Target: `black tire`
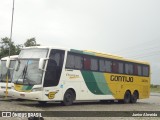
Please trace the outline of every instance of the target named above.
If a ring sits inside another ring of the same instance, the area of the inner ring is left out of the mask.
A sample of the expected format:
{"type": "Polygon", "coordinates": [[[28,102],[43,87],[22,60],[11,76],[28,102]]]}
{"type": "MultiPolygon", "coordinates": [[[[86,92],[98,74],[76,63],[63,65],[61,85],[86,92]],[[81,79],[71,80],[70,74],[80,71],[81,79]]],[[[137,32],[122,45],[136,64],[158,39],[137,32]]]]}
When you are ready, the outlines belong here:
{"type": "Polygon", "coordinates": [[[124,97],[123,102],[127,104],[128,103],[130,103],[131,99],[131,95],[129,91],[126,91],[124,97]]]}
{"type": "Polygon", "coordinates": [[[114,103],[114,100],[100,100],[101,103],[104,104],[110,103],[114,103]]]}
{"type": "Polygon", "coordinates": [[[100,103],[105,104],[107,103],[107,100],[100,100],[100,103]]]}
{"type": "Polygon", "coordinates": [[[70,89],[65,92],[62,104],[66,106],[72,105],[74,100],[75,100],[75,93],[71,90],[70,89]]]}
{"type": "Polygon", "coordinates": [[[138,98],[138,92],[136,91],[134,91],[133,95],[131,97],[131,103],[136,103],[138,98]]]}
{"type": "Polygon", "coordinates": [[[42,106],[44,106],[48,103],[45,101],[38,101],[38,103],[42,106]]]}
{"type": "Polygon", "coordinates": [[[15,100],[17,101],[22,102],[26,100],[24,99],[19,98],[17,99],[15,100]]]}
{"type": "Polygon", "coordinates": [[[122,99],[118,100],[118,103],[123,104],[124,102],[124,100],[120,100],[122,99]]]}

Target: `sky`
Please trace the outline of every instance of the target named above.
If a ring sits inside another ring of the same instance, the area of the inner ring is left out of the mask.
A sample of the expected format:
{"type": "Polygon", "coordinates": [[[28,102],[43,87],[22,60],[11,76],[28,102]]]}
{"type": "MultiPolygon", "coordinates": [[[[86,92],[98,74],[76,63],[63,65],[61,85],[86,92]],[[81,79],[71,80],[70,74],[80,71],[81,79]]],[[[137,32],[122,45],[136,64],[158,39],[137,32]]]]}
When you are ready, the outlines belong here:
{"type": "MultiPolygon", "coordinates": [[[[152,77],[151,82],[153,84],[160,84],[160,41],[160,0],[15,0],[14,18],[13,29],[12,41],[16,44],[23,44],[26,40],[30,38],[35,37],[37,42],[42,45],[48,45],[59,46],[76,49],[85,50],[92,50],[101,52],[114,54],[128,58],[147,61],[151,64],[152,77]]],[[[0,0],[0,38],[9,37],[10,35],[11,18],[12,10],[12,4],[13,0],[0,0]]]]}

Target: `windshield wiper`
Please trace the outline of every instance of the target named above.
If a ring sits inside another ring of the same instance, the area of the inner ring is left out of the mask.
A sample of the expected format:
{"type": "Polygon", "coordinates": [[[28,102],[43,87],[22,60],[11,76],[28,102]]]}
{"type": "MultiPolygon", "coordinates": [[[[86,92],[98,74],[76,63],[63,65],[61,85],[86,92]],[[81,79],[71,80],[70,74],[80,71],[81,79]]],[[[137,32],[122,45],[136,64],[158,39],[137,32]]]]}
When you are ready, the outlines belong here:
{"type": "Polygon", "coordinates": [[[26,78],[28,66],[28,62],[30,61],[27,61],[27,63],[23,71],[23,76],[22,74],[23,81],[23,83],[25,79],[28,83],[28,85],[32,85],[31,84],[28,78],[26,78]]]}
{"type": "Polygon", "coordinates": [[[28,66],[28,60],[26,65],[25,65],[23,70],[21,74],[18,79],[17,79],[15,83],[17,84],[20,77],[21,79],[22,77],[23,82],[22,80],[23,85],[25,80],[26,80],[29,86],[30,85],[31,85],[28,79],[26,79],[27,70],[28,66]]]}
{"type": "Polygon", "coordinates": [[[20,79],[22,75],[22,80],[25,72],[25,67],[27,66],[25,66],[22,73],[21,74],[18,78],[14,83],[16,83],[17,84],[19,79],[20,79]]]}

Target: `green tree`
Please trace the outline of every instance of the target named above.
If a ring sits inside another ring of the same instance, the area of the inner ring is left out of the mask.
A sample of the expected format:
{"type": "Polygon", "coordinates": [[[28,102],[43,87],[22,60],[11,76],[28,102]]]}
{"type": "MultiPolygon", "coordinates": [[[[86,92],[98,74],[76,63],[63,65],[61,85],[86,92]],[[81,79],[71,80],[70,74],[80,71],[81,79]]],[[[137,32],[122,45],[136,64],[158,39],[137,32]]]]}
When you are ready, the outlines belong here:
{"type": "Polygon", "coordinates": [[[16,51],[15,52],[19,54],[21,50],[23,47],[23,45],[21,44],[19,44],[14,47],[16,47],[16,51]]]}
{"type": "Polygon", "coordinates": [[[4,57],[9,56],[9,47],[10,49],[10,55],[15,55],[19,54],[20,50],[21,45],[20,47],[20,45],[15,45],[14,42],[10,42],[10,39],[7,37],[3,38],[1,38],[0,47],[0,58],[4,57]]]}
{"type": "Polygon", "coordinates": [[[25,47],[35,46],[39,46],[41,45],[36,43],[36,39],[34,38],[29,38],[31,39],[27,39],[27,40],[24,44],[25,47]]]}
{"type": "MultiPolygon", "coordinates": [[[[10,49],[10,55],[18,55],[20,53],[21,49],[22,47],[23,49],[23,45],[21,44],[15,45],[13,41],[11,43],[10,40],[8,37],[4,37],[6,38],[1,38],[0,45],[0,58],[4,57],[9,56],[9,47],[10,49]]],[[[35,38],[29,38],[31,39],[27,39],[27,40],[24,44],[25,47],[34,46],[40,46],[40,44],[37,44],[35,38]]]]}

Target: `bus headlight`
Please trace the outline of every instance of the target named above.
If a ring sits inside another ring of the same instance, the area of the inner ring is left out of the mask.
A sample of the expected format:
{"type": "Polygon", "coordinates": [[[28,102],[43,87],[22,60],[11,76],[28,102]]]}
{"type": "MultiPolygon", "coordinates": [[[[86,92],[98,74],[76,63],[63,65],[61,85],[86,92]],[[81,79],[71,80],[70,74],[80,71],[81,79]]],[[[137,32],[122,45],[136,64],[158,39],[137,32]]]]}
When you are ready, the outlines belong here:
{"type": "Polygon", "coordinates": [[[32,92],[41,91],[44,89],[41,87],[37,87],[39,88],[34,88],[33,87],[32,92]]]}

